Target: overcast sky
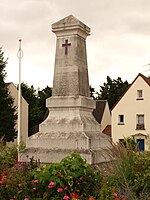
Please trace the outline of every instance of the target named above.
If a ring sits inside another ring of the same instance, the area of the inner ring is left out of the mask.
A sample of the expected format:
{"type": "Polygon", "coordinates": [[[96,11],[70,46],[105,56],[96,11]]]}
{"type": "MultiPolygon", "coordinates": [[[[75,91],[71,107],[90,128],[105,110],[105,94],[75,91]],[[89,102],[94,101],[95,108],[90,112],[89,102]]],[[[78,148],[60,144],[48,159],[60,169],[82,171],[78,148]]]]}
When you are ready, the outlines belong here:
{"type": "Polygon", "coordinates": [[[87,53],[89,76],[89,83],[98,90],[99,86],[106,82],[106,77],[109,76],[113,79],[121,77],[123,81],[128,80],[129,84],[136,77],[138,73],[142,73],[147,76],[150,75],[149,66],[141,67],[150,63],[150,0],[0,0],[0,45],[3,49],[5,58],[9,58],[6,69],[7,75],[6,82],[13,82],[14,84],[18,84],[18,62],[17,53],[19,45],[18,39],[22,38],[22,48],[24,55],[22,61],[22,81],[37,88],[44,89],[47,85],[52,87],[55,55],[55,45],[56,39],[55,35],[51,30],[51,24],[52,24],[71,14],[91,28],[91,34],[87,39],[87,53]]]}

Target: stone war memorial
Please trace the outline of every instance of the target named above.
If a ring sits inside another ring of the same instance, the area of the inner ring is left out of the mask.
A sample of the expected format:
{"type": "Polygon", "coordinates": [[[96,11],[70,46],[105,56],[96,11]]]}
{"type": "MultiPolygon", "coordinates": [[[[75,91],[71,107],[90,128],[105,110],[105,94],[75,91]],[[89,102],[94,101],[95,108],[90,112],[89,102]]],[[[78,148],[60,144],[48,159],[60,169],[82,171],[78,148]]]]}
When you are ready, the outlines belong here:
{"type": "Polygon", "coordinates": [[[87,61],[86,46],[86,38],[90,33],[90,28],[73,16],[71,15],[53,24],[52,25],[52,30],[56,35],[56,51],[54,72],[52,96],[46,100],[46,106],[49,110],[49,114],[45,121],[39,125],[39,132],[29,137],[27,140],[26,148],[21,152],[20,151],[19,159],[23,161],[27,161],[27,157],[34,157],[35,160],[39,160],[43,163],[50,163],[59,162],[68,155],[73,152],[79,152],[82,158],[86,159],[89,164],[97,164],[109,160],[104,151],[110,144],[108,136],[100,132],[100,126],[92,114],[93,109],[95,109],[96,105],[95,101],[90,97],[87,61]]]}

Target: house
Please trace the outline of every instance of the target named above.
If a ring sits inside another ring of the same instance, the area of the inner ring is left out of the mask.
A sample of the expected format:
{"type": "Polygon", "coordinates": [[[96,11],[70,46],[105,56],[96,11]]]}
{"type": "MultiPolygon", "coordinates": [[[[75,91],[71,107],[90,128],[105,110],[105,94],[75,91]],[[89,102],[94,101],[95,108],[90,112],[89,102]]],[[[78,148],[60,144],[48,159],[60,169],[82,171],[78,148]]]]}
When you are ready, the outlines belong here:
{"type": "MultiPolygon", "coordinates": [[[[22,142],[23,141],[25,144],[26,142],[26,140],[28,136],[28,104],[24,98],[22,96],[21,98],[21,122],[20,129],[21,127],[20,135],[21,133],[20,137],[22,142]]],[[[11,96],[12,96],[12,97],[14,101],[14,106],[16,107],[16,111],[17,113],[18,103],[18,91],[15,85],[11,82],[12,83],[6,83],[6,87],[7,86],[11,96]]],[[[18,129],[18,121],[16,121],[16,132],[18,129]]]]}
{"type": "Polygon", "coordinates": [[[102,133],[106,134],[111,137],[111,119],[109,107],[107,100],[97,100],[96,103],[96,109],[93,110],[93,114],[96,120],[100,125],[100,129],[102,132],[102,133]]]}
{"type": "Polygon", "coordinates": [[[111,113],[112,139],[115,143],[121,140],[125,137],[133,137],[135,140],[139,145],[139,149],[142,150],[150,150],[150,79],[139,73],[135,79],[121,98],[116,104],[113,108],[111,113]]]}

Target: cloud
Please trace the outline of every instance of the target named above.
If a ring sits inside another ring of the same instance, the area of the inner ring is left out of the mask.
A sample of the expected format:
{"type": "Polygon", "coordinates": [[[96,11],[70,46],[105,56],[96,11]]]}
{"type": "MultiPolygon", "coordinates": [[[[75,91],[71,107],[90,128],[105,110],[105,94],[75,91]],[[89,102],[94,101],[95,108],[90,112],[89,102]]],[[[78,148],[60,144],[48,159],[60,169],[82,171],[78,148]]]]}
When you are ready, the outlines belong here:
{"type": "Polygon", "coordinates": [[[8,80],[17,83],[17,69],[18,61],[16,56],[18,49],[18,39],[22,37],[22,46],[24,53],[24,57],[22,61],[24,68],[22,77],[23,81],[28,82],[35,85],[35,87],[45,87],[48,85],[52,86],[55,55],[55,47],[56,37],[51,31],[51,25],[61,19],[71,14],[72,14],[91,28],[91,35],[87,39],[87,48],[90,84],[97,87],[105,81],[107,75],[117,78],[119,76],[125,79],[132,81],[139,72],[143,72],[140,66],[150,63],[150,14],[149,10],[150,4],[149,0],[100,0],[46,0],[1,0],[0,3],[1,10],[0,15],[0,46],[3,46],[6,57],[9,57],[9,62],[7,68],[8,80]]]}

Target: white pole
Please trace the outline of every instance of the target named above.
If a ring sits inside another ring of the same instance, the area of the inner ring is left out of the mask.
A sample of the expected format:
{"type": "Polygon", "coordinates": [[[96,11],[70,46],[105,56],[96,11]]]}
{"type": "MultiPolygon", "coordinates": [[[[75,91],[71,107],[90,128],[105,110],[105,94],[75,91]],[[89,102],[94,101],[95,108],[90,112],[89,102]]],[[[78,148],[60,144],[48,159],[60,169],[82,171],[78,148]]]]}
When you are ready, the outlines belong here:
{"type": "Polygon", "coordinates": [[[21,39],[19,39],[19,49],[17,55],[19,59],[19,77],[18,92],[18,135],[17,139],[18,149],[19,149],[20,142],[21,128],[21,59],[23,56],[23,51],[21,49],[21,39]]]}

